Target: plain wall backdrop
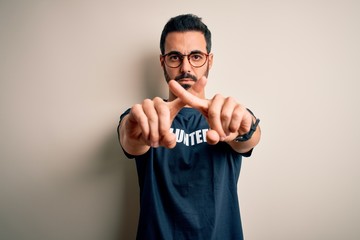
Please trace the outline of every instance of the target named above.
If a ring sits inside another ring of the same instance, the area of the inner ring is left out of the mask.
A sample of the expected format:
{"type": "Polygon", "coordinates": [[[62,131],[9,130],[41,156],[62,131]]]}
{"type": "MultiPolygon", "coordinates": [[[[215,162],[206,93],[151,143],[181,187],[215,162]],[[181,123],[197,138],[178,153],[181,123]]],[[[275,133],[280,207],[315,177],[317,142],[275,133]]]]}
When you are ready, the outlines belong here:
{"type": "Polygon", "coordinates": [[[262,140],[250,159],[244,159],[238,187],[245,238],[249,240],[317,240],[360,239],[359,141],[360,133],[359,83],[360,77],[360,2],[355,0],[300,0],[184,1],[25,1],[2,1],[0,6],[0,239],[5,240],[91,240],[134,239],[138,214],[138,185],[134,161],[125,158],[118,144],[116,130],[120,114],[134,103],[157,96],[167,97],[167,89],[159,63],[159,39],[163,26],[169,18],[182,13],[193,13],[199,15],[212,31],[214,60],[207,87],[207,98],[217,93],[233,96],[256,113],[261,120],[262,140]]]}

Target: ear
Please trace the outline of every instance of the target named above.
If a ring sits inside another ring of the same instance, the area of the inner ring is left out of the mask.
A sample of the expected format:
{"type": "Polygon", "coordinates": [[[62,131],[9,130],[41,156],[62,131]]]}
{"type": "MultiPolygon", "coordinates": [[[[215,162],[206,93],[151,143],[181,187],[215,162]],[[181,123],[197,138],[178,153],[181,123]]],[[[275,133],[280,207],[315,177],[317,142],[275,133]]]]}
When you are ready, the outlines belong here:
{"type": "Polygon", "coordinates": [[[160,57],[160,61],[161,67],[164,67],[164,58],[160,53],[159,59],[160,57]]]}
{"type": "Polygon", "coordinates": [[[213,62],[213,53],[210,53],[208,57],[209,65],[209,69],[211,69],[213,62]]]}

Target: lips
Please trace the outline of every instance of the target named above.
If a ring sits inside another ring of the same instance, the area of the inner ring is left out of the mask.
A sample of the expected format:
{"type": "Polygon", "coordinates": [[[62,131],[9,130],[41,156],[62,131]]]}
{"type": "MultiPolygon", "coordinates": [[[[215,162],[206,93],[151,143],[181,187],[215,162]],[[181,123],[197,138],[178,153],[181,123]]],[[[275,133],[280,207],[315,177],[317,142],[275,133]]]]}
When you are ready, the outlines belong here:
{"type": "Polygon", "coordinates": [[[195,82],[193,79],[189,78],[183,78],[176,81],[180,82],[195,82]]]}

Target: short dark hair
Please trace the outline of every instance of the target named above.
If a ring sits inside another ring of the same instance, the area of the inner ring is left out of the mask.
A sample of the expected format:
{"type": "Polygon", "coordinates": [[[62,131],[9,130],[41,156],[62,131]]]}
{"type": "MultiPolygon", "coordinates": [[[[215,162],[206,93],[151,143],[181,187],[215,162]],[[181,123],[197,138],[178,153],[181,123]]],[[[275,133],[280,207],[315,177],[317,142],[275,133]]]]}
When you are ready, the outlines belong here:
{"type": "Polygon", "coordinates": [[[211,33],[207,26],[203,23],[201,18],[195,15],[191,14],[183,14],[185,15],[181,15],[171,18],[166,24],[162,32],[160,40],[160,49],[162,54],[165,54],[165,40],[167,36],[170,32],[176,32],[197,31],[202,32],[204,36],[206,41],[206,47],[207,53],[210,53],[211,49],[211,33]]]}

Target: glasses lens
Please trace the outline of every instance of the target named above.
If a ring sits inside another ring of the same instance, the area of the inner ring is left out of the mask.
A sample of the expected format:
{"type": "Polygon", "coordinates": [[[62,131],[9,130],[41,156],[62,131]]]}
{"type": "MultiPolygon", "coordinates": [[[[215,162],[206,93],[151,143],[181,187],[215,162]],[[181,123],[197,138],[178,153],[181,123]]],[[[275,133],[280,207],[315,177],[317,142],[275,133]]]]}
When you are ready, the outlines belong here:
{"type": "Polygon", "coordinates": [[[189,55],[189,60],[191,65],[195,67],[200,67],[204,65],[206,61],[207,57],[204,53],[193,53],[189,55]]]}
{"type": "Polygon", "coordinates": [[[179,54],[174,53],[172,54],[166,55],[165,57],[165,61],[168,66],[171,67],[175,68],[181,65],[183,57],[179,54]]]}
{"type": "Polygon", "coordinates": [[[200,67],[204,65],[207,60],[207,54],[199,52],[200,53],[192,53],[189,55],[183,55],[176,53],[171,53],[167,55],[165,55],[165,63],[170,67],[175,68],[179,67],[182,63],[185,56],[186,57],[187,56],[190,63],[193,67],[200,67]]]}

